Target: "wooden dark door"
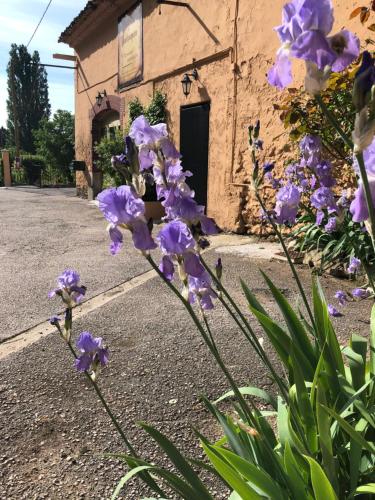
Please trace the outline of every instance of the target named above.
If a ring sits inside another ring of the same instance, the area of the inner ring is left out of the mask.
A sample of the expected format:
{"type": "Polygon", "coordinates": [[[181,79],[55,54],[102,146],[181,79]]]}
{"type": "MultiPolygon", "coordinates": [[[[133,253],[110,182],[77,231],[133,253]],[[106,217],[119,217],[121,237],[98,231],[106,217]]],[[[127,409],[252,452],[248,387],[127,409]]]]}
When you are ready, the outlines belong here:
{"type": "Polygon", "coordinates": [[[208,160],[209,140],[209,121],[210,103],[204,103],[197,105],[182,107],[180,118],[180,149],[182,156],[182,163],[185,170],[189,170],[193,173],[193,177],[187,179],[187,183],[195,192],[195,199],[199,204],[206,205],[207,201],[208,160]]]}

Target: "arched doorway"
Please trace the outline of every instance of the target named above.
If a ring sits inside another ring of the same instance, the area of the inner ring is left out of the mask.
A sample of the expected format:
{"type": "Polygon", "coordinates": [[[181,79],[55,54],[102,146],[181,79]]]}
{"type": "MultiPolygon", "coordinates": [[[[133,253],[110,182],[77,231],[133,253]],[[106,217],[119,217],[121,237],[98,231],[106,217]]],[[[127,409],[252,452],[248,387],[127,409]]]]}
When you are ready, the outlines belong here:
{"type": "Polygon", "coordinates": [[[103,173],[97,165],[97,154],[95,151],[95,147],[103,137],[113,137],[116,131],[121,128],[121,115],[120,113],[121,101],[119,96],[108,95],[101,105],[95,104],[90,115],[91,120],[92,150],[91,156],[92,160],[91,171],[91,190],[89,187],[89,198],[94,199],[98,193],[102,190],[103,182],[103,173]]]}

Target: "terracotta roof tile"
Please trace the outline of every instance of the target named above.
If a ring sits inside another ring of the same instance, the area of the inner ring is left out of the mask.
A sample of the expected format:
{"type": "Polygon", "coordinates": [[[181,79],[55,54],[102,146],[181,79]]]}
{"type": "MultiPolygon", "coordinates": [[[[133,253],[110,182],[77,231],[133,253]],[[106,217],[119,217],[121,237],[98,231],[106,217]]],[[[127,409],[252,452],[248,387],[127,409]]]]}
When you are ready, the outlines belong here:
{"type": "Polygon", "coordinates": [[[76,17],[72,21],[70,24],[60,35],[58,42],[68,43],[70,37],[77,26],[78,25],[90,16],[92,12],[96,9],[101,0],[89,0],[86,5],[76,17]]]}

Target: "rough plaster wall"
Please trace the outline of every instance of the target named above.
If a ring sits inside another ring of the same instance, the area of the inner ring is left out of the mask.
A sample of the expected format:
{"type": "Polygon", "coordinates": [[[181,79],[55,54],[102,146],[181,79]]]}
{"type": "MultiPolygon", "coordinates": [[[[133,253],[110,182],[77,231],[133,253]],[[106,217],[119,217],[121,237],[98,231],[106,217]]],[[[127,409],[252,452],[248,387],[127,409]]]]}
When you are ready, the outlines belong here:
{"type": "Polygon", "coordinates": [[[198,66],[199,82],[194,82],[190,95],[186,99],[181,90],[181,75],[161,81],[155,88],[167,94],[169,115],[168,122],[172,137],[176,144],[179,144],[180,134],[180,106],[211,101],[210,113],[209,146],[208,194],[207,211],[209,215],[216,218],[219,224],[223,226],[236,218],[236,207],[227,200],[226,191],[229,179],[231,160],[232,130],[231,126],[233,108],[231,104],[232,96],[232,82],[227,76],[231,71],[231,64],[229,56],[222,59],[215,61],[202,67],[198,66]]]}
{"type": "MultiPolygon", "coordinates": [[[[279,112],[273,110],[273,104],[281,101],[283,94],[268,85],[266,78],[267,71],[272,66],[279,43],[277,35],[272,31],[273,27],[280,24],[282,8],[286,2],[282,0],[241,0],[238,21],[238,66],[239,70],[238,83],[238,125],[234,173],[236,173],[234,183],[248,183],[250,178],[251,163],[247,148],[247,126],[260,118],[262,126],[262,137],[265,141],[263,158],[275,161],[277,166],[276,172],[282,172],[284,163],[295,154],[295,148],[288,143],[288,136],[279,118],[279,112]]],[[[356,33],[362,41],[371,36],[371,32],[361,26],[358,19],[349,20],[350,13],[356,7],[364,3],[360,1],[346,0],[332,0],[335,11],[335,22],[333,33],[343,28],[347,28],[356,33]]],[[[258,233],[260,229],[259,218],[259,207],[254,201],[254,197],[250,190],[245,190],[246,200],[243,205],[242,212],[242,220],[245,231],[258,233]]],[[[302,63],[294,61],[293,68],[294,79],[293,87],[298,87],[302,85],[305,71],[302,63]]],[[[264,194],[265,199],[273,200],[273,192],[268,189],[264,194]]]]}
{"type": "MultiPolygon", "coordinates": [[[[128,122],[127,103],[136,96],[146,105],[156,89],[166,92],[168,97],[169,126],[174,140],[179,143],[179,120],[180,106],[211,100],[208,211],[209,215],[215,217],[222,228],[240,232],[259,232],[258,208],[249,189],[235,185],[249,183],[251,166],[247,141],[247,126],[259,118],[262,123],[262,136],[265,141],[265,149],[263,157],[275,161],[280,172],[284,163],[293,153],[287,143],[287,135],[273,106],[282,99],[282,94],[268,85],[266,75],[273,62],[279,42],[272,28],[280,23],[283,0],[239,0],[237,58],[237,69],[232,66],[232,53],[198,67],[200,81],[193,83],[191,95],[186,99],[182,94],[180,82],[183,72],[161,78],[160,76],[206,56],[218,53],[233,46],[236,0],[190,0],[190,5],[205,27],[187,9],[163,5],[160,16],[153,0],[144,0],[144,82],[139,86],[120,93],[125,111],[124,124],[128,122]],[[237,108],[235,102],[233,74],[234,69],[237,80],[237,108]],[[235,112],[237,121],[235,135],[232,128],[235,112]],[[232,147],[234,147],[234,161],[232,167],[232,147]]],[[[117,76],[111,77],[117,70],[117,24],[116,19],[96,30],[95,35],[76,49],[86,78],[85,87],[92,86],[87,92],[82,92],[82,81],[79,82],[76,106],[77,141],[86,144],[86,153],[77,151],[77,158],[86,160],[90,165],[91,131],[89,111],[97,93],[105,88],[108,93],[117,94],[117,76]]],[[[362,41],[372,33],[362,28],[358,20],[348,20],[350,12],[362,1],[344,0],[334,0],[336,20],[334,31],[346,27],[358,33],[362,41]]],[[[303,84],[303,64],[294,63],[295,85],[303,84]]],[[[77,174],[77,182],[84,187],[85,181],[83,174],[77,174]]]]}
{"type": "Polygon", "coordinates": [[[85,161],[88,168],[86,172],[77,172],[76,177],[77,191],[80,196],[87,196],[87,185],[91,183],[92,155],[91,123],[90,114],[95,103],[96,93],[106,90],[107,94],[117,94],[117,45],[116,41],[117,31],[117,24],[109,23],[103,25],[90,40],[75,48],[78,61],[78,68],[76,76],[75,124],[75,141],[76,159],[85,161]]]}
{"type": "Polygon", "coordinates": [[[189,0],[190,9],[168,5],[162,5],[160,9],[155,8],[155,0],[145,0],[144,5],[144,45],[145,79],[152,78],[163,73],[191,63],[193,58],[198,59],[232,46],[232,22],[234,10],[234,0],[189,0]]]}

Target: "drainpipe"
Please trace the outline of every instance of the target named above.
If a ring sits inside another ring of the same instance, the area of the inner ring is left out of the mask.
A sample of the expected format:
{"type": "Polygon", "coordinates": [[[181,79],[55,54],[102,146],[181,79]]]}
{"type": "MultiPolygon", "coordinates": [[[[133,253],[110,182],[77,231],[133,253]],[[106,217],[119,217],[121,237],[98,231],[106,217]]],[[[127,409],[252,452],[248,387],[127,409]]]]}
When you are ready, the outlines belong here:
{"type": "Polygon", "coordinates": [[[234,0],[235,6],[234,26],[233,31],[233,45],[232,60],[233,82],[233,104],[232,127],[232,142],[231,161],[230,184],[233,184],[234,178],[234,167],[236,147],[237,135],[237,108],[238,86],[238,81],[237,77],[238,73],[238,25],[239,3],[240,0],[234,0]]]}

